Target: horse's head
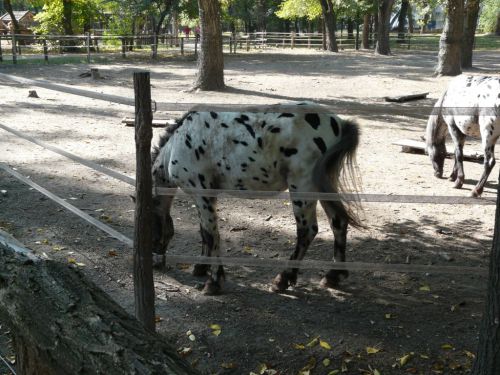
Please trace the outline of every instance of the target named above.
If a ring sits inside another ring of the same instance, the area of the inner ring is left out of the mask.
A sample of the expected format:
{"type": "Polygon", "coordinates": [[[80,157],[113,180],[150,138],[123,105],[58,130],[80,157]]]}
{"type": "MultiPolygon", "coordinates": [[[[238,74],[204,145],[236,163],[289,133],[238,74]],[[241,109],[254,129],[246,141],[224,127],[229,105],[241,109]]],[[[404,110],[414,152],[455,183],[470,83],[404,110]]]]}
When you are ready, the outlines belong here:
{"type": "Polygon", "coordinates": [[[426,150],[430,158],[435,172],[434,175],[439,178],[441,178],[443,174],[444,161],[447,153],[446,150],[445,142],[439,143],[434,143],[427,141],[426,150]]]}

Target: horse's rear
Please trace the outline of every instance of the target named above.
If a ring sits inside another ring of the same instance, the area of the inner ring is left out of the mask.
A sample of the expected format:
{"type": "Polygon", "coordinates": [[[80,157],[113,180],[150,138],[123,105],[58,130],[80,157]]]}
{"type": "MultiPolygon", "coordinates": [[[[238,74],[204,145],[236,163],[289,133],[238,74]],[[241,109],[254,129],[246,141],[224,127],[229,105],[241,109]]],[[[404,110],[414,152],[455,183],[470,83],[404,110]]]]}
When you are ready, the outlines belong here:
{"type": "MultiPolygon", "coordinates": [[[[342,192],[344,187],[340,175],[346,161],[350,163],[347,172],[352,172],[355,152],[359,142],[359,129],[354,122],[344,121],[332,114],[323,113],[312,106],[306,106],[296,113],[206,112],[192,112],[186,115],[157,152],[153,169],[155,186],[177,186],[184,189],[261,190],[270,191],[282,191],[288,188],[291,193],[297,228],[297,243],[291,259],[301,260],[318,231],[316,213],[317,199],[293,199],[293,192],[342,192]]],[[[198,194],[193,197],[199,212],[202,241],[202,255],[219,256],[219,234],[217,224],[216,198],[198,194]]],[[[345,261],[347,225],[359,225],[359,221],[346,204],[340,201],[321,201],[335,235],[334,260],[345,261]]],[[[172,197],[155,197],[159,235],[154,235],[158,240],[155,251],[163,255],[173,232],[172,221],[169,213],[172,197]]],[[[208,275],[205,292],[211,294],[220,292],[225,277],[222,265],[213,270],[208,265],[196,265],[194,271],[195,276],[208,275]]],[[[297,280],[297,268],[281,272],[274,281],[274,290],[283,291],[297,280]]],[[[348,275],[344,272],[330,271],[325,277],[323,284],[327,286],[336,285],[341,278],[348,275]]],[[[350,182],[357,179],[351,175],[347,174],[350,182]]]]}
{"type": "Polygon", "coordinates": [[[444,160],[446,156],[445,139],[448,130],[455,145],[455,162],[449,179],[455,182],[455,188],[461,188],[464,182],[463,159],[463,148],[466,136],[481,136],[484,155],[484,170],[480,179],[470,195],[477,197],[481,195],[488,177],[495,163],[494,152],[494,147],[500,134],[500,78],[496,77],[474,76],[460,76],[451,81],[446,91],[437,102],[427,124],[426,134],[427,150],[432,162],[437,178],[442,176],[444,160]]]}

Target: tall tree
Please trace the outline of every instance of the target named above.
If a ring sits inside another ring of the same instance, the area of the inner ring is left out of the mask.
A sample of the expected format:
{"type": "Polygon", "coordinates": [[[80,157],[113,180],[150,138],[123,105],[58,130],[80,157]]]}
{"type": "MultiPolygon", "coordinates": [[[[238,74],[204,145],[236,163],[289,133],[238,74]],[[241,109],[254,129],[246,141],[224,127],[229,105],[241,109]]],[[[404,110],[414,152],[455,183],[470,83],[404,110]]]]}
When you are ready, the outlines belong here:
{"type": "Polygon", "coordinates": [[[218,0],[198,0],[200,24],[201,29],[200,46],[200,51],[198,57],[198,72],[196,81],[193,87],[203,90],[220,90],[224,88],[224,66],[222,44],[222,37],[220,17],[220,6],[218,0]]]}
{"type": "Polygon", "coordinates": [[[400,11],[398,17],[398,39],[402,41],[405,37],[405,25],[408,14],[408,9],[410,8],[409,4],[409,0],[402,0],[401,5],[400,11]]]}
{"type": "Polygon", "coordinates": [[[73,1],[71,0],[62,0],[63,8],[63,13],[62,24],[65,36],[66,35],[74,35],[72,23],[73,15],[73,1]]]}
{"type": "Polygon", "coordinates": [[[500,325],[498,321],[500,314],[500,184],[497,189],[497,199],[493,242],[490,257],[488,287],[486,305],[482,320],[477,354],[471,375],[497,375],[500,371],[500,325]]]}
{"type": "Polygon", "coordinates": [[[371,15],[367,13],[368,14],[364,14],[363,19],[363,23],[362,42],[362,48],[364,49],[368,49],[369,47],[369,37],[370,31],[371,15]]]}
{"type": "Polygon", "coordinates": [[[448,0],[446,20],[440,39],[439,46],[438,63],[435,71],[437,75],[453,76],[461,74],[461,45],[462,43],[464,22],[463,11],[464,5],[462,0],[448,0]]]}
{"type": "Polygon", "coordinates": [[[17,34],[21,33],[20,32],[20,29],[19,24],[14,14],[11,2],[11,0],[4,0],[4,7],[7,13],[10,15],[14,33],[17,34]]]}
{"type": "Polygon", "coordinates": [[[462,68],[471,68],[472,66],[473,54],[474,40],[478,19],[479,12],[480,8],[480,0],[467,0],[465,7],[465,15],[464,36],[462,44],[462,68]]]}
{"type": "Polygon", "coordinates": [[[333,52],[338,52],[338,49],[335,32],[336,32],[336,15],[334,10],[333,5],[331,0],[320,0],[320,2],[323,14],[325,30],[326,38],[326,50],[333,52]]]}
{"type": "Polygon", "coordinates": [[[377,33],[377,39],[375,53],[383,55],[391,55],[390,46],[389,34],[390,30],[390,18],[394,0],[379,0],[378,9],[378,20],[379,18],[377,33]]]}

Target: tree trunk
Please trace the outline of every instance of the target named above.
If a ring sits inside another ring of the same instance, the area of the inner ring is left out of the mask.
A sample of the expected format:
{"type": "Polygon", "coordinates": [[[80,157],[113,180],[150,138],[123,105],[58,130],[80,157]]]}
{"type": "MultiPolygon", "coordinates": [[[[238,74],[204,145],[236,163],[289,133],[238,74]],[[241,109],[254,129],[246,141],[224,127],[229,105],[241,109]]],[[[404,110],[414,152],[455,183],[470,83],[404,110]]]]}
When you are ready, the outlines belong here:
{"type": "Polygon", "coordinates": [[[14,14],[11,3],[11,0],[4,0],[4,2],[3,4],[6,12],[10,15],[12,24],[13,26],[13,30],[15,34],[20,34],[20,29],[19,24],[14,14]]]}
{"type": "Polygon", "coordinates": [[[496,23],[495,34],[498,36],[500,36],[500,9],[497,14],[497,19],[496,23]]]}
{"type": "Polygon", "coordinates": [[[220,8],[218,0],[198,0],[200,23],[201,28],[200,49],[198,60],[198,75],[194,87],[203,90],[220,90],[224,88],[224,67],[222,43],[222,36],[220,18],[220,8]]]}
{"type": "Polygon", "coordinates": [[[477,25],[480,6],[480,0],[467,0],[465,8],[465,16],[464,35],[462,45],[462,68],[472,68],[473,53],[474,43],[474,38],[476,30],[477,25]]]}
{"type": "Polygon", "coordinates": [[[420,34],[424,34],[427,30],[427,24],[429,20],[430,16],[430,14],[428,13],[426,13],[423,18],[422,25],[421,24],[420,34]]]}
{"type": "Polygon", "coordinates": [[[402,0],[400,12],[398,18],[398,40],[404,40],[405,38],[405,25],[408,14],[409,4],[409,0],[402,0]]]}
{"type": "Polygon", "coordinates": [[[352,18],[348,18],[347,23],[347,30],[348,34],[347,38],[350,39],[354,39],[354,21],[352,18]]]}
{"type": "Polygon", "coordinates": [[[32,252],[4,234],[0,233],[0,321],[9,327],[17,356],[16,361],[17,373],[25,375],[76,374],[143,374],[148,373],[163,374],[192,375],[199,374],[177,355],[174,348],[167,344],[165,337],[146,331],[136,319],[125,311],[76,267],[35,257],[32,252]]]}
{"type": "Polygon", "coordinates": [[[370,17],[371,19],[370,14],[365,14],[363,17],[363,23],[362,42],[362,48],[364,49],[368,49],[369,47],[369,39],[370,17]]]}
{"type": "Polygon", "coordinates": [[[257,0],[255,1],[256,5],[256,15],[255,13],[256,18],[257,30],[263,32],[267,31],[266,30],[266,11],[265,0],[257,0]]]}
{"type": "Polygon", "coordinates": [[[476,359],[472,370],[471,375],[496,375],[500,373],[500,324],[499,320],[500,312],[500,184],[497,188],[497,200],[493,242],[490,257],[488,286],[486,304],[481,324],[479,341],[476,359]]]}
{"type": "Polygon", "coordinates": [[[72,24],[73,0],[64,0],[62,1],[63,5],[63,17],[62,21],[63,25],[63,31],[65,35],[72,35],[74,34],[72,26],[72,24]]]}
{"type": "Polygon", "coordinates": [[[414,30],[414,23],[412,6],[409,3],[408,10],[408,14],[407,12],[408,20],[408,32],[411,34],[413,34],[414,30]]]}
{"type": "Polygon", "coordinates": [[[335,32],[336,30],[336,15],[333,9],[333,5],[331,0],[320,0],[321,5],[322,9],[325,27],[326,41],[326,50],[333,52],[338,52],[338,49],[335,32]]]}
{"type": "Polygon", "coordinates": [[[463,16],[463,0],[448,0],[447,13],[444,29],[440,38],[438,58],[438,63],[435,71],[437,75],[454,76],[461,74],[461,46],[462,42],[464,21],[463,16]]]}
{"type": "Polygon", "coordinates": [[[394,0],[379,0],[378,13],[379,23],[378,21],[377,40],[375,52],[381,55],[391,55],[390,46],[390,41],[389,37],[390,27],[390,18],[394,0]]]}

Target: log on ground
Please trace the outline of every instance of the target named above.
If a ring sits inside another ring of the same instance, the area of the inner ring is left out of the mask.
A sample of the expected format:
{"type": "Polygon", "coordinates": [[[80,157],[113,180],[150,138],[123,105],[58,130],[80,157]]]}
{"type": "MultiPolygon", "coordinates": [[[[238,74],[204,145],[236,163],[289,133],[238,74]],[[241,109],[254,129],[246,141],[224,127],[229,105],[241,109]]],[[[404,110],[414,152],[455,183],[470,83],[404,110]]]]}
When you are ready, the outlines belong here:
{"type": "Polygon", "coordinates": [[[200,373],[192,368],[185,360],[180,358],[163,336],[146,331],[141,324],[84,275],[82,271],[73,266],[39,258],[0,232],[0,320],[10,328],[13,338],[18,373],[43,375],[54,374],[151,374],[195,375],[200,373]]]}

